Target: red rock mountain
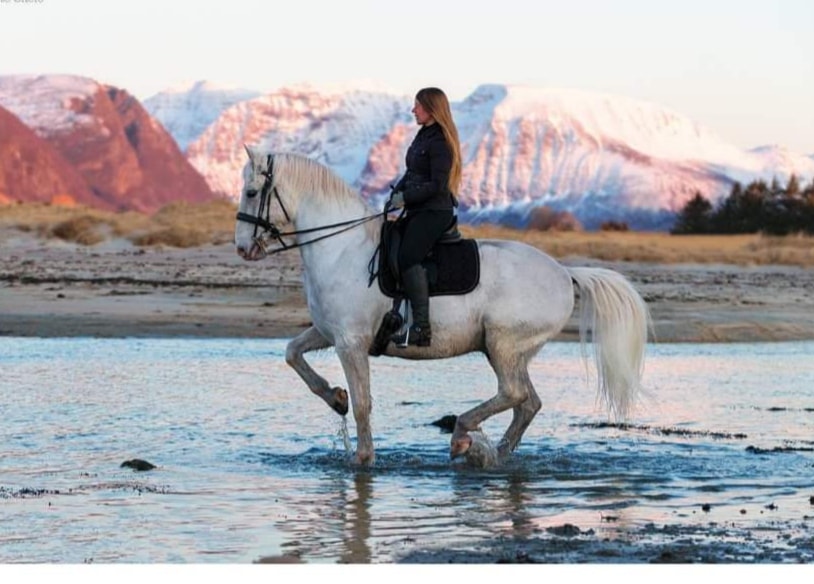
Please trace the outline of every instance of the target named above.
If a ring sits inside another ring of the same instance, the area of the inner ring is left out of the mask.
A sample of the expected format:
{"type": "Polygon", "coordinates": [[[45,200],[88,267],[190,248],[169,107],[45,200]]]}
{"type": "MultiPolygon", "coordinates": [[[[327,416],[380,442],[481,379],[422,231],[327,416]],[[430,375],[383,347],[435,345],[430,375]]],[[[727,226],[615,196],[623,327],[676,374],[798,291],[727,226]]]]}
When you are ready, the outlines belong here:
{"type": "Polygon", "coordinates": [[[0,202],[21,201],[49,202],[54,201],[75,202],[103,208],[110,208],[90,190],[85,180],[73,166],[65,160],[59,152],[45,140],[39,137],[8,110],[0,107],[0,202]]]}
{"type": "MultiPolygon", "coordinates": [[[[0,77],[0,104],[12,112],[38,136],[46,141],[83,179],[93,197],[78,192],[77,201],[111,209],[152,212],[170,202],[179,201],[202,202],[216,197],[203,178],[186,159],[171,136],[146,112],[137,99],[123,90],[80,77],[50,75],[46,76],[16,76],[0,77]]],[[[23,193],[22,200],[36,200],[34,193],[23,193]]],[[[15,165],[4,157],[0,162],[4,168],[15,165]]],[[[6,138],[3,132],[0,141],[5,146],[6,138]]]]}

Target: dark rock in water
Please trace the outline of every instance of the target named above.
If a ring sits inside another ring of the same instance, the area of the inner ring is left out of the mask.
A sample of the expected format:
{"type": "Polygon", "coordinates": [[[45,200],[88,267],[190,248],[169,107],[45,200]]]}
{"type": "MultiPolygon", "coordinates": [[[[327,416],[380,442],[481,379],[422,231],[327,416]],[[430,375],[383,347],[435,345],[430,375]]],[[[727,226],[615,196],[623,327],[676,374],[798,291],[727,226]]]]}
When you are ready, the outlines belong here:
{"type": "Polygon", "coordinates": [[[457,415],[446,415],[441,418],[431,423],[431,424],[440,428],[443,432],[448,433],[452,433],[454,429],[457,419],[457,415]]]}
{"type": "Polygon", "coordinates": [[[709,512],[711,509],[711,505],[709,504],[703,504],[702,507],[702,511],[707,512],[709,512]]]}
{"type": "Polygon", "coordinates": [[[546,532],[556,535],[564,537],[572,537],[580,535],[582,532],[579,527],[569,523],[567,523],[560,526],[555,526],[546,528],[546,532]]]}
{"type": "Polygon", "coordinates": [[[137,471],[148,471],[157,467],[149,462],[145,460],[139,459],[132,459],[123,462],[120,466],[120,468],[131,468],[137,471]]]}

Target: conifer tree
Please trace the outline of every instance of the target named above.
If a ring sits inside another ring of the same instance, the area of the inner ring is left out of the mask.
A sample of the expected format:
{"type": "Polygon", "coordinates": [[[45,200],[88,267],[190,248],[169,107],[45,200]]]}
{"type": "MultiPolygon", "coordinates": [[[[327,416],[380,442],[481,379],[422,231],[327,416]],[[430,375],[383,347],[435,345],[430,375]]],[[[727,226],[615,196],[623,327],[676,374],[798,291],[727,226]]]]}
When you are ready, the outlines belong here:
{"type": "Polygon", "coordinates": [[[709,233],[711,222],[710,224],[712,205],[708,200],[702,196],[700,192],[696,191],[694,197],[687,202],[679,213],[676,223],[671,232],[674,234],[694,234],[709,233]]]}
{"type": "Polygon", "coordinates": [[[735,182],[732,186],[729,196],[721,202],[716,210],[712,213],[710,221],[712,233],[736,233],[740,219],[740,211],[739,206],[743,197],[743,187],[739,182],[735,182]]]}
{"type": "Polygon", "coordinates": [[[801,190],[798,178],[795,174],[792,174],[789,179],[785,191],[786,196],[791,197],[795,197],[801,195],[801,190]]]}

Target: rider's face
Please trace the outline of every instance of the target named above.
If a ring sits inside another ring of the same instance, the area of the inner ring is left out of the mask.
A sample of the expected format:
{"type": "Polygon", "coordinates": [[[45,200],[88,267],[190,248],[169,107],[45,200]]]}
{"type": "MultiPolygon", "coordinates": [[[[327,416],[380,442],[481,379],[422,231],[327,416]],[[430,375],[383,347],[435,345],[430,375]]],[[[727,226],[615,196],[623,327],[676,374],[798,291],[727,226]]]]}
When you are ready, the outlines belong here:
{"type": "Polygon", "coordinates": [[[412,109],[412,113],[414,114],[416,121],[420,126],[429,125],[435,122],[434,118],[427,112],[422,104],[417,100],[416,100],[412,109]]]}

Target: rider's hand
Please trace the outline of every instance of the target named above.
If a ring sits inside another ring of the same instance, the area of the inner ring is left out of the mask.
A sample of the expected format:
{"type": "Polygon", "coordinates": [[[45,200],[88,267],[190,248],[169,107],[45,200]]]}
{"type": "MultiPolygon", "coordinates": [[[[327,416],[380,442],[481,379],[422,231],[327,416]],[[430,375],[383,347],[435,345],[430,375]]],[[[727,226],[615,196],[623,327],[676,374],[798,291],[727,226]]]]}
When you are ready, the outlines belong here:
{"type": "Polygon", "coordinates": [[[400,191],[395,193],[391,197],[390,202],[392,207],[396,208],[400,208],[404,207],[405,202],[404,201],[404,193],[400,191]]]}

